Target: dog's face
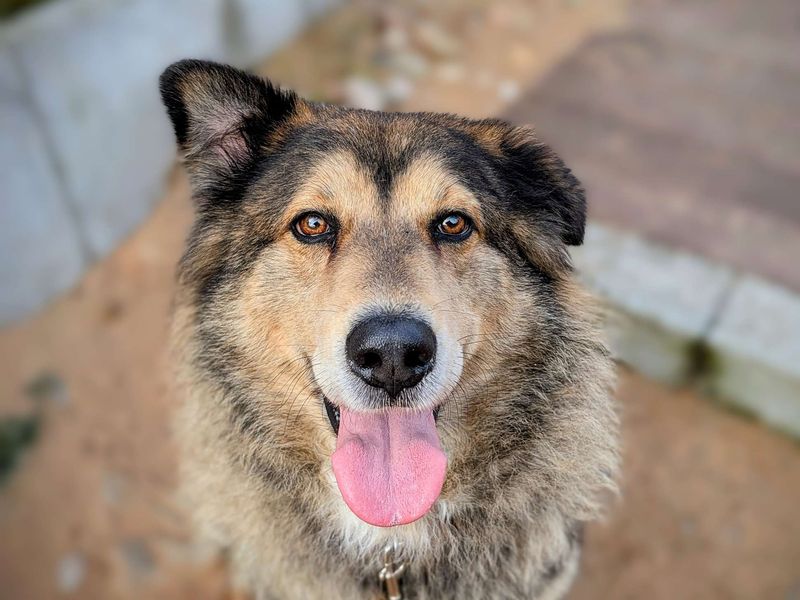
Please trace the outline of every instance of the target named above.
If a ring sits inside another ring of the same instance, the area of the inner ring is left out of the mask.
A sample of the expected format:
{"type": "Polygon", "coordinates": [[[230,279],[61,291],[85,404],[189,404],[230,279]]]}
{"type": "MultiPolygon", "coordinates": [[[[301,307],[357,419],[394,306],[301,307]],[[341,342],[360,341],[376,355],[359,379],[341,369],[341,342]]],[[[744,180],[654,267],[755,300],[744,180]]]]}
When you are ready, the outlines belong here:
{"type": "Polygon", "coordinates": [[[191,363],[225,392],[233,422],[256,460],[287,470],[279,484],[289,486],[305,476],[326,482],[331,506],[346,504],[362,521],[381,526],[405,524],[424,516],[440,495],[454,505],[479,492],[475,458],[514,441],[531,411],[521,405],[519,388],[542,384],[539,371],[552,362],[571,323],[566,245],[582,242],[585,208],[582,190],[560,160],[529,131],[497,121],[470,121],[445,115],[391,114],[349,110],[310,103],[233,69],[208,63],[184,62],[171,67],[162,78],[162,91],[192,180],[198,215],[181,273],[183,303],[191,308],[191,363]]]}

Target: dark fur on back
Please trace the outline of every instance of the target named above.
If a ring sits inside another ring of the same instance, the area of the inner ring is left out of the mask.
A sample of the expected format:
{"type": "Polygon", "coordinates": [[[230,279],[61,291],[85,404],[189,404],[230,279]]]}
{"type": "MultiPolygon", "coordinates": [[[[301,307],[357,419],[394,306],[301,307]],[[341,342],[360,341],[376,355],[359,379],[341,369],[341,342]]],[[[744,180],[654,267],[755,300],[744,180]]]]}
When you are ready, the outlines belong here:
{"type": "Polygon", "coordinates": [[[382,113],[312,103],[227,66],[187,60],[170,67],[161,78],[162,92],[193,187],[197,216],[181,266],[173,337],[185,401],[179,420],[184,485],[201,531],[231,551],[237,580],[260,598],[374,598],[379,594],[380,550],[387,541],[399,540],[408,569],[403,581],[407,598],[556,598],[562,596],[577,568],[582,525],[597,515],[603,490],[612,489],[617,466],[616,421],[610,397],[612,369],[591,301],[574,281],[566,245],[582,243],[586,210],[583,190],[563,162],[529,130],[494,120],[474,121],[449,115],[382,113]],[[378,305],[425,311],[456,345],[461,362],[441,412],[439,431],[450,464],[441,499],[421,521],[386,531],[363,524],[345,508],[332,481],[328,459],[335,441],[320,401],[332,367],[326,344],[335,342],[364,308],[378,305]],[[478,230],[474,240],[457,248],[429,241],[425,222],[450,206],[475,213],[478,230]],[[343,235],[324,247],[301,246],[288,234],[294,214],[313,209],[340,225],[343,235]]]}

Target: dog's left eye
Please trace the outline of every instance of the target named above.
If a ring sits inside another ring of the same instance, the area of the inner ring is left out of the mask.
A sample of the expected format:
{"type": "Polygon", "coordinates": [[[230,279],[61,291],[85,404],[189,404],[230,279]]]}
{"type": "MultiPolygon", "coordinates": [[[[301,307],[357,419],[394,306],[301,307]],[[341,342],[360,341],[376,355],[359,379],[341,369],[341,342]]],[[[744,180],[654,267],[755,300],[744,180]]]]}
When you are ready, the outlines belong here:
{"type": "Polygon", "coordinates": [[[437,238],[449,241],[460,241],[466,239],[473,232],[473,226],[471,220],[465,215],[454,212],[439,218],[434,222],[434,233],[437,238]]]}
{"type": "Polygon", "coordinates": [[[319,214],[311,212],[303,214],[296,218],[293,224],[293,231],[298,239],[305,242],[316,242],[328,238],[333,232],[333,227],[326,218],[319,214]]]}

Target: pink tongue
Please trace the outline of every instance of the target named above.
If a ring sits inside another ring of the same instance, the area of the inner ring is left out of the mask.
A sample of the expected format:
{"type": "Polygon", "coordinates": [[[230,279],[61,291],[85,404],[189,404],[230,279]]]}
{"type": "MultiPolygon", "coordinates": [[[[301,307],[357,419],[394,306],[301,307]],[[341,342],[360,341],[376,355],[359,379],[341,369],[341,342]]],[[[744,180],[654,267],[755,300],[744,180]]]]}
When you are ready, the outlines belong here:
{"type": "Polygon", "coordinates": [[[394,409],[384,412],[357,412],[341,407],[337,447],[331,458],[333,470],[338,486],[347,505],[362,520],[370,524],[384,527],[407,524],[421,518],[430,508],[439,496],[444,481],[447,461],[441,449],[432,412],[413,412],[401,409],[394,409]]]}

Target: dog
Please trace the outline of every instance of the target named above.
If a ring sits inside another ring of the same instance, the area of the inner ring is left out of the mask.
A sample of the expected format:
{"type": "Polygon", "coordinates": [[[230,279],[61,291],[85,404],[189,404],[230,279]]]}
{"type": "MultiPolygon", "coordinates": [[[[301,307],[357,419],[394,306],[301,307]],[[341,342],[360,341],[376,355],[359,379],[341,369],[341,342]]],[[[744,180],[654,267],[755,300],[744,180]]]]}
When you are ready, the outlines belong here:
{"type": "Polygon", "coordinates": [[[192,188],[196,216],[179,269],[172,338],[183,403],[177,413],[182,487],[200,534],[226,550],[235,584],[260,599],[412,599],[561,598],[578,570],[583,524],[598,517],[618,470],[617,421],[613,400],[613,362],[601,336],[602,314],[575,280],[567,246],[582,243],[586,214],[585,192],[567,167],[532,131],[497,120],[470,120],[447,114],[374,112],[312,102],[234,67],[187,59],[172,65],[161,75],[160,88],[192,188]]]}

